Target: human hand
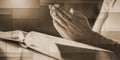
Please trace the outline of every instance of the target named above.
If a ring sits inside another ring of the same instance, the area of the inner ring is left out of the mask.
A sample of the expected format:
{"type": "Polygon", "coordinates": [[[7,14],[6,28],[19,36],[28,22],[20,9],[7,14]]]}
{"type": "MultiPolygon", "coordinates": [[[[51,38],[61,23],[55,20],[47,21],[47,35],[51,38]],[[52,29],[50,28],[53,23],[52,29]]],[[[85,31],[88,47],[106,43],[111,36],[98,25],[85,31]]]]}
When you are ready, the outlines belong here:
{"type": "Polygon", "coordinates": [[[57,4],[53,5],[49,5],[50,12],[51,16],[53,19],[53,24],[62,37],[67,39],[74,40],[82,42],[91,42],[89,41],[93,38],[92,35],[93,31],[92,31],[88,22],[87,17],[86,17],[79,12],[74,10],[75,9],[70,9],[70,11],[69,12],[64,9],[63,10],[63,6],[62,8],[57,4]]]}

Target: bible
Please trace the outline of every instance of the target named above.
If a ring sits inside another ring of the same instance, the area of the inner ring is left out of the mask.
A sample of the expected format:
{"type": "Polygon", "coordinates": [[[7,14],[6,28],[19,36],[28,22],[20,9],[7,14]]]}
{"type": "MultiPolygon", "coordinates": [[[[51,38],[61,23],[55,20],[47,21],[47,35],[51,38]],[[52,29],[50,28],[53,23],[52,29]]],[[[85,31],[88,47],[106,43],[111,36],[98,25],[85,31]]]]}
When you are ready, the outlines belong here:
{"type": "MultiPolygon", "coordinates": [[[[3,39],[7,40],[12,41],[20,42],[20,44],[23,48],[25,45],[25,48],[29,48],[44,54],[48,56],[57,60],[63,60],[62,58],[64,57],[60,54],[65,53],[80,53],[93,52],[91,53],[98,51],[110,53],[110,56],[108,57],[113,57],[114,60],[114,53],[111,52],[111,51],[103,49],[89,45],[77,42],[70,40],[65,39],[58,37],[53,36],[38,32],[32,31],[28,33],[20,30],[15,30],[17,31],[0,32],[0,38],[3,39]]],[[[89,56],[88,53],[87,55],[89,56]]],[[[80,58],[82,58],[81,56],[80,58]]]]}

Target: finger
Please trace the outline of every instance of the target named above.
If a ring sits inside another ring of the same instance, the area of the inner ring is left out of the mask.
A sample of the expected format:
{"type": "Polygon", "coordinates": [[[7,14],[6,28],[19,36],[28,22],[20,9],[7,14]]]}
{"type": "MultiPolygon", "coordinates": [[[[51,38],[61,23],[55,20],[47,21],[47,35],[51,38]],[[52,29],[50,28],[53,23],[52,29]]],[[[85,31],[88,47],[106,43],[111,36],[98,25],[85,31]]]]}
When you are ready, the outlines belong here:
{"type": "MultiPolygon", "coordinates": [[[[68,17],[69,16],[65,13],[64,12],[64,11],[56,7],[55,6],[55,11],[60,17],[61,18],[67,23],[70,23],[72,19],[68,17]]],[[[72,17],[72,16],[71,15],[71,17],[72,17]]]]}
{"type": "MultiPolygon", "coordinates": [[[[73,22],[73,20],[77,18],[77,17],[73,15],[74,14],[70,12],[65,10],[66,9],[62,9],[58,7],[58,9],[62,11],[68,18],[70,18],[69,22],[70,21],[73,22]]],[[[70,10],[71,10],[71,9],[70,8],[70,10]]]]}
{"type": "Polygon", "coordinates": [[[60,28],[64,30],[67,30],[65,28],[54,19],[53,22],[53,24],[56,28],[56,26],[59,27],[58,30],[60,28]]]}
{"type": "Polygon", "coordinates": [[[55,11],[54,5],[49,5],[50,14],[53,13],[55,14],[54,10],[55,11]]]}
{"type": "Polygon", "coordinates": [[[82,17],[80,13],[80,16],[78,12],[77,14],[77,11],[72,8],[70,8],[69,12],[73,15],[77,17],[79,19],[74,20],[77,21],[76,24],[78,23],[80,28],[82,24],[83,27],[83,24],[86,24],[82,22],[85,22],[83,21],[84,19],[83,15],[82,17]]]}
{"type": "Polygon", "coordinates": [[[68,39],[69,38],[69,34],[68,36],[66,29],[59,24],[56,20],[53,20],[53,24],[56,29],[62,37],[68,39]]]}
{"type": "Polygon", "coordinates": [[[72,8],[71,7],[70,12],[71,14],[76,15],[80,17],[85,18],[87,21],[87,17],[82,14],[81,12],[77,11],[72,8]]]}
{"type": "Polygon", "coordinates": [[[83,20],[82,24],[86,25],[85,24],[87,25],[86,28],[89,27],[91,30],[91,27],[86,16],[85,16],[81,13],[78,11],[74,11],[73,14],[74,14],[84,19],[81,20],[83,20]]]}
{"type": "Polygon", "coordinates": [[[53,20],[55,20],[56,21],[64,27],[67,27],[67,23],[54,12],[50,12],[51,17],[52,15],[53,20]]]}
{"type": "Polygon", "coordinates": [[[53,6],[63,9],[64,7],[64,5],[62,4],[56,4],[53,6]]]}
{"type": "Polygon", "coordinates": [[[78,11],[74,10],[72,7],[70,10],[70,13],[74,15],[74,16],[78,16],[79,18],[79,22],[80,20],[83,22],[81,23],[85,23],[89,21],[86,21],[88,20],[87,17],[83,15],[83,14],[78,11]],[[82,20],[86,20],[85,21],[83,21],[82,20]]]}
{"type": "Polygon", "coordinates": [[[48,5],[50,11],[52,11],[52,6],[54,5],[48,5]]]}
{"type": "Polygon", "coordinates": [[[52,5],[51,7],[50,5],[50,10],[51,8],[50,13],[51,17],[55,20],[60,24],[65,27],[67,26],[67,23],[60,17],[56,14],[55,9],[54,7],[56,7],[52,5]],[[52,11],[51,12],[51,10],[52,10],[52,11]]]}
{"type": "Polygon", "coordinates": [[[80,23],[80,25],[81,25],[85,28],[89,28],[90,27],[91,28],[89,23],[87,17],[83,15],[83,14],[78,11],[77,11],[72,8],[71,8],[69,12],[75,16],[78,16],[79,18],[78,23],[80,23]]]}
{"type": "Polygon", "coordinates": [[[56,6],[52,5],[49,5],[50,14],[51,12],[54,13],[55,13],[55,8],[54,7],[56,6]]]}
{"type": "Polygon", "coordinates": [[[48,6],[51,11],[52,9],[51,10],[52,7],[53,6],[63,9],[64,7],[64,5],[62,4],[56,4],[52,5],[53,4],[49,5],[48,6]]]}

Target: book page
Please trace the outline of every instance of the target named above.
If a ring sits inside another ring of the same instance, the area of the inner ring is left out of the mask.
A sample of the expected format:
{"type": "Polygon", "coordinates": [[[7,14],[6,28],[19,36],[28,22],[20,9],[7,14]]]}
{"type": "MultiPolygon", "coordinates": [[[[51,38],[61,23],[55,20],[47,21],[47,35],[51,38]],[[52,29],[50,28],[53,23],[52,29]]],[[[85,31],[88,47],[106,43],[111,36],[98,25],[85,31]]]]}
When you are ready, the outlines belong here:
{"type": "Polygon", "coordinates": [[[44,38],[44,35],[39,35],[39,33],[37,32],[30,32],[29,34],[28,32],[28,36],[27,34],[24,41],[28,47],[43,54],[50,57],[54,58],[58,60],[62,60],[59,49],[58,48],[56,44],[54,43],[56,42],[50,41],[52,40],[48,38],[48,40],[45,36],[44,38]]]}
{"type": "Polygon", "coordinates": [[[4,32],[0,32],[0,37],[1,39],[5,39],[15,41],[23,42],[24,36],[24,31],[18,30],[14,31],[10,31],[4,32]]]}
{"type": "MultiPolygon", "coordinates": [[[[115,58],[114,53],[108,50],[103,49],[96,47],[81,43],[80,43],[73,41],[57,37],[52,36],[45,34],[37,32],[31,31],[33,32],[28,33],[28,34],[25,39],[25,42],[28,47],[34,50],[48,55],[56,58],[61,59],[61,53],[87,53],[86,57],[87,55],[89,57],[88,53],[96,53],[97,51],[100,52],[98,51],[102,52],[106,52],[104,53],[109,57],[113,56],[111,57],[115,58]],[[60,49],[61,48],[63,49],[60,49]]],[[[82,54],[81,56],[83,56],[82,54]]]]}

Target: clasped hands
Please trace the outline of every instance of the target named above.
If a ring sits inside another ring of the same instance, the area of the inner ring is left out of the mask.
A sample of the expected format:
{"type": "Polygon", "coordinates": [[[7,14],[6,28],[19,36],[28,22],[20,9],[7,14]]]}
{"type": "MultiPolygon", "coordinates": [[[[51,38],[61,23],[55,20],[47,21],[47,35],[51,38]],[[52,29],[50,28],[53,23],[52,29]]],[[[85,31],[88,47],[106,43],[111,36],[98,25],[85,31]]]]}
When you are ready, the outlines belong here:
{"type": "Polygon", "coordinates": [[[49,5],[50,13],[51,16],[53,20],[53,24],[56,29],[62,37],[66,39],[73,40],[80,42],[90,43],[92,38],[93,38],[93,32],[88,22],[87,16],[86,18],[84,15],[77,11],[72,8],[68,11],[64,9],[65,7],[58,4],[53,4],[55,5],[49,5]]]}

